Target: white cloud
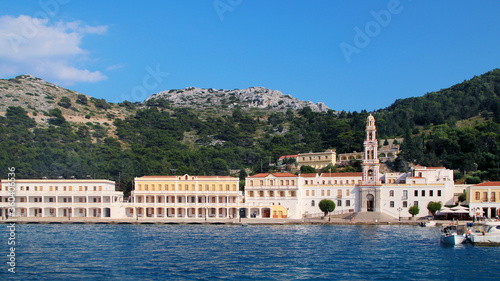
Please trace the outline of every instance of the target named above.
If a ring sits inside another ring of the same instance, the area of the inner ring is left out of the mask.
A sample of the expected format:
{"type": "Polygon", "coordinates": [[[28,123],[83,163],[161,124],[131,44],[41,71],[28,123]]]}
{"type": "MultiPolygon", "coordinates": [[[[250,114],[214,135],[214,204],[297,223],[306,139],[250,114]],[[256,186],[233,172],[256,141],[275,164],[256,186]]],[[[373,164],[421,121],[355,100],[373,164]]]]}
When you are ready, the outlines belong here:
{"type": "Polygon", "coordinates": [[[107,30],[107,26],[99,26],[93,27],[84,24],[80,21],[68,22],[60,22],[51,25],[48,20],[33,18],[29,16],[22,15],[16,18],[8,16],[0,16],[0,74],[6,78],[16,75],[26,73],[65,84],[71,84],[77,82],[96,82],[108,78],[99,71],[92,71],[75,67],[70,63],[76,59],[84,58],[89,53],[80,47],[82,39],[86,34],[104,34],[107,30]]]}
{"type": "Polygon", "coordinates": [[[109,71],[125,68],[127,65],[124,63],[120,63],[122,64],[117,64],[108,66],[106,69],[108,71],[109,71]]]}

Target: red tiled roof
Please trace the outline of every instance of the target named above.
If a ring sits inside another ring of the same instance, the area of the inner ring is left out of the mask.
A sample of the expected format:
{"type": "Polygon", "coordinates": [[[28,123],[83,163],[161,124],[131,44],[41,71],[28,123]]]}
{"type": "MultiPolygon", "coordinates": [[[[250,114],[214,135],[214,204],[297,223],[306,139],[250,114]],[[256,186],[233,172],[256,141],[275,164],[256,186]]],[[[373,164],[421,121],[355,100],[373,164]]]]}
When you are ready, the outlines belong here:
{"type": "Polygon", "coordinates": [[[355,172],[337,173],[331,173],[325,172],[327,173],[322,173],[321,177],[362,177],[362,172],[355,172]]]}
{"type": "Polygon", "coordinates": [[[415,166],[415,169],[421,169],[434,170],[438,170],[445,169],[445,167],[427,167],[419,165],[415,166]]]}
{"type": "Polygon", "coordinates": [[[318,175],[315,173],[307,173],[303,174],[300,174],[300,177],[315,177],[318,175]]]}
{"type": "Polygon", "coordinates": [[[282,156],[278,159],[291,158],[296,158],[299,156],[297,155],[284,155],[286,156],[282,156]]]}
{"type": "Polygon", "coordinates": [[[297,177],[297,175],[289,173],[261,173],[248,177],[251,178],[261,178],[266,177],[270,175],[272,175],[276,177],[297,177]]]}
{"type": "Polygon", "coordinates": [[[484,182],[473,186],[500,186],[500,181],[495,181],[497,182],[484,182]]]}

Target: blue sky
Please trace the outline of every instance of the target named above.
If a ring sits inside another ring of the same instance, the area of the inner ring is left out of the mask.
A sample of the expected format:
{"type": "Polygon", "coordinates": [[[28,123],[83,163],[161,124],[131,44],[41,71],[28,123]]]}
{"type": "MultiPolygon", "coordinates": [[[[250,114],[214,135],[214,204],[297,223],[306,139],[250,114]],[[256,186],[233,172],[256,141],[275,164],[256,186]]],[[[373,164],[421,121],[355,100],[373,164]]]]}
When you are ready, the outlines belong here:
{"type": "Polygon", "coordinates": [[[440,90],[499,67],[500,63],[500,1],[412,1],[408,0],[364,1],[280,1],[218,0],[196,1],[109,1],[41,0],[37,1],[0,1],[3,5],[0,14],[0,78],[9,78],[22,74],[29,73],[48,81],[91,96],[118,103],[124,100],[142,101],[149,95],[165,90],[189,87],[234,89],[260,86],[281,91],[302,100],[324,103],[332,109],[349,111],[374,110],[387,107],[397,99],[423,95],[428,92],[440,90]]]}

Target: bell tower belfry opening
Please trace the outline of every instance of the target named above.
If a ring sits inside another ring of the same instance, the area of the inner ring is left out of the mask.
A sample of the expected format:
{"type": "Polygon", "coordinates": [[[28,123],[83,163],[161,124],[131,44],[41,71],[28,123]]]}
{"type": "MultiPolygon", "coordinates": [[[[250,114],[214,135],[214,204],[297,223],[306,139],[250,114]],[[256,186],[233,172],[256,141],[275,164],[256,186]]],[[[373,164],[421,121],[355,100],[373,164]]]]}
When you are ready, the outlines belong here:
{"type": "Polygon", "coordinates": [[[378,157],[378,141],[376,137],[376,133],[375,118],[370,114],[367,119],[366,126],[366,136],[364,142],[364,154],[362,164],[362,179],[359,185],[360,212],[379,212],[381,208],[380,203],[381,195],[380,188],[381,184],[380,179],[380,165],[378,157]]]}

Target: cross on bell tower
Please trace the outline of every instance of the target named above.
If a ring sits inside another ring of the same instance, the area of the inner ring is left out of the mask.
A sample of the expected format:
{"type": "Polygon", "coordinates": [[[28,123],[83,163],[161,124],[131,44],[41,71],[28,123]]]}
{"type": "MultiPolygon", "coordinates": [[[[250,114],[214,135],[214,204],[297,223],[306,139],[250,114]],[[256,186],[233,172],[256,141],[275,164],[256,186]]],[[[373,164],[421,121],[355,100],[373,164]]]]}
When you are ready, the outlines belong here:
{"type": "Polygon", "coordinates": [[[364,141],[364,156],[362,164],[362,185],[376,185],[380,184],[379,164],[378,155],[378,142],[376,137],[376,133],[375,118],[370,114],[367,119],[366,128],[366,137],[364,141]]]}

